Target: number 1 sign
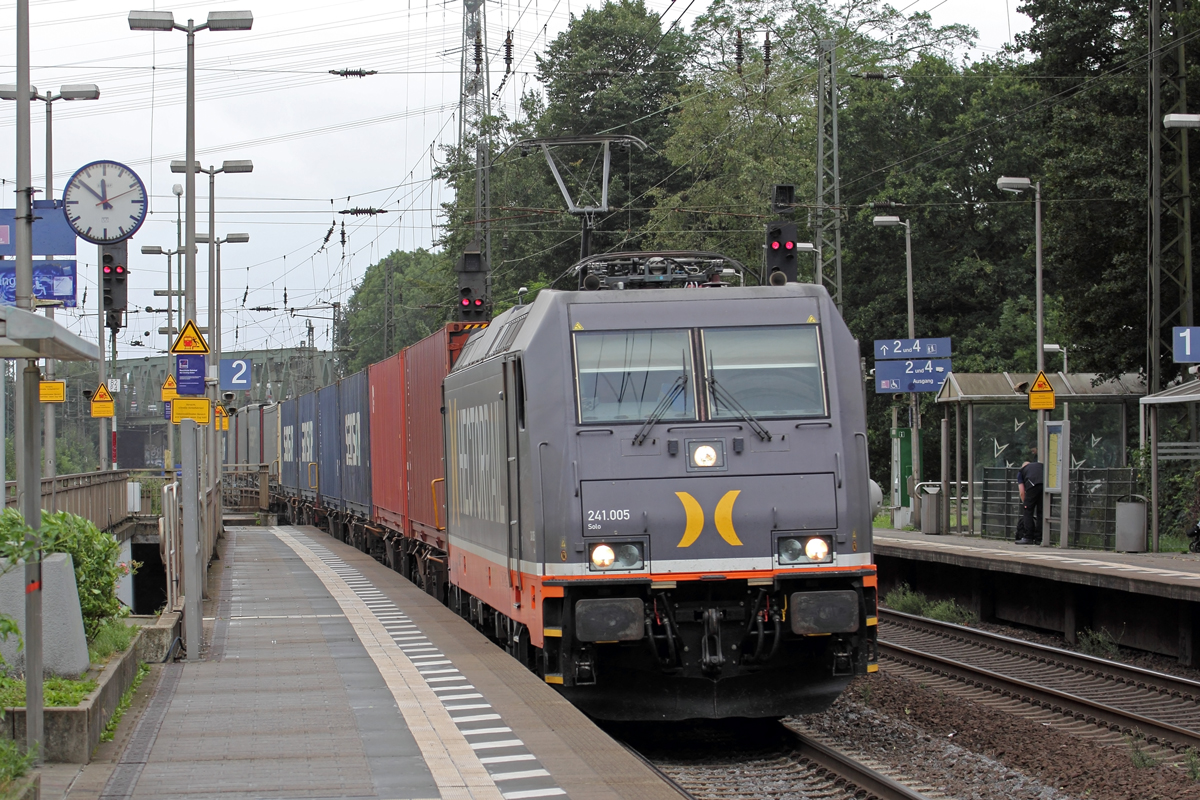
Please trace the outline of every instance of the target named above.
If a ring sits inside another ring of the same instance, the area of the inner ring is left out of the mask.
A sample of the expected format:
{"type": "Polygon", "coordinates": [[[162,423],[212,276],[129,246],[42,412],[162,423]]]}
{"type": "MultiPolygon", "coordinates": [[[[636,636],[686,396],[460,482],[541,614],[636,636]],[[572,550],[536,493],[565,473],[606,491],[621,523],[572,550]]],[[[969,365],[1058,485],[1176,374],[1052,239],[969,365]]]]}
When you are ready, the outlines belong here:
{"type": "Polygon", "coordinates": [[[1200,327],[1173,327],[1173,363],[1200,363],[1200,327]]]}

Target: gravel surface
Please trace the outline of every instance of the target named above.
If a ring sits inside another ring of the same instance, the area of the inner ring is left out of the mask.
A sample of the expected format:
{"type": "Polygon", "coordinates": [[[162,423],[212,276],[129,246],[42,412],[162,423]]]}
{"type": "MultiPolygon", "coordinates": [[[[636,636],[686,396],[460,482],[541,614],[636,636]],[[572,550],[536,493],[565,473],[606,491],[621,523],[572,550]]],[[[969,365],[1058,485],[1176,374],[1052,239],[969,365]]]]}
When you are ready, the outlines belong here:
{"type": "Polygon", "coordinates": [[[1159,764],[1137,767],[1129,746],[1109,746],[966,700],[957,695],[925,688],[906,679],[881,673],[857,680],[827,713],[788,721],[817,734],[828,743],[852,755],[866,755],[895,777],[904,776],[920,789],[947,797],[983,800],[1200,800],[1200,783],[1189,777],[1184,756],[1159,764]]]}

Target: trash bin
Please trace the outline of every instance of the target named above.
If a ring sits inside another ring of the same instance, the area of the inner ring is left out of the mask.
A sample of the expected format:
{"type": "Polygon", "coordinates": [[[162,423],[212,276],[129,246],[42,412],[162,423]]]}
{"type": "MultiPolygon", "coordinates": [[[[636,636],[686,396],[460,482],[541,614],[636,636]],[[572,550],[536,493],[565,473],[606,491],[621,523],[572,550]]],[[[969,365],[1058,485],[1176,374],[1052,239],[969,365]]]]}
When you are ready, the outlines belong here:
{"type": "Polygon", "coordinates": [[[1115,550],[1121,552],[1145,552],[1147,548],[1147,502],[1145,496],[1131,495],[1129,500],[1119,500],[1116,505],[1115,550]]]}
{"type": "Polygon", "coordinates": [[[942,519],[941,510],[942,499],[939,486],[922,487],[921,504],[921,533],[931,535],[939,535],[943,532],[941,528],[942,519]]]}

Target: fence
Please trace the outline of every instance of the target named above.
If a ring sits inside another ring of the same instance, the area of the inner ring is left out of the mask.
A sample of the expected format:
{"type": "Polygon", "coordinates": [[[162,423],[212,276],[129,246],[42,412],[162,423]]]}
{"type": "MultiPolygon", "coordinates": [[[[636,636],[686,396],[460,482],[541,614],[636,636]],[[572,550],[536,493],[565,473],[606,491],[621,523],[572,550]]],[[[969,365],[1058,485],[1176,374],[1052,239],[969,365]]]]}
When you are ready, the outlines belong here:
{"type": "Polygon", "coordinates": [[[232,464],[224,466],[221,483],[223,502],[225,509],[232,512],[251,513],[268,510],[270,505],[269,464],[232,464]]]}
{"type": "MultiPolygon", "coordinates": [[[[100,530],[110,530],[128,519],[127,487],[130,476],[129,470],[108,471],[76,474],[41,479],[41,508],[51,511],[67,511],[91,520],[100,530]]],[[[4,485],[5,507],[18,508],[17,483],[11,480],[4,485]]]]}
{"type": "MultiPolygon", "coordinates": [[[[1133,468],[1070,470],[1070,502],[1068,510],[1068,546],[1107,550],[1115,549],[1116,502],[1138,491],[1133,468]]],[[[991,539],[1013,539],[1022,512],[1017,487],[1017,468],[983,468],[981,537],[991,539]]],[[[1056,544],[1061,540],[1061,507],[1059,494],[1045,494],[1043,514],[1050,519],[1051,541],[1056,544]]]]}

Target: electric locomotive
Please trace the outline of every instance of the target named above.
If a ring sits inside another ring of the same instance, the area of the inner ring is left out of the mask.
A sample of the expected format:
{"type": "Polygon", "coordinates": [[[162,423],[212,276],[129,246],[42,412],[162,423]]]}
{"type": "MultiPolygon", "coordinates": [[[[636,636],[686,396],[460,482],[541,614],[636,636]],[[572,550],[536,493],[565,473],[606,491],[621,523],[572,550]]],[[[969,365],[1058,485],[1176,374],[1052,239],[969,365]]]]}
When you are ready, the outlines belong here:
{"type": "Polygon", "coordinates": [[[448,603],[487,629],[588,715],[608,720],[769,717],[816,712],[828,707],[854,676],[876,671],[876,575],[873,560],[864,390],[858,346],[823,287],[809,284],[751,287],[731,285],[745,270],[716,253],[605,253],[577,264],[578,291],[542,290],[533,303],[509,309],[470,337],[443,384],[445,555],[448,603]]]}

